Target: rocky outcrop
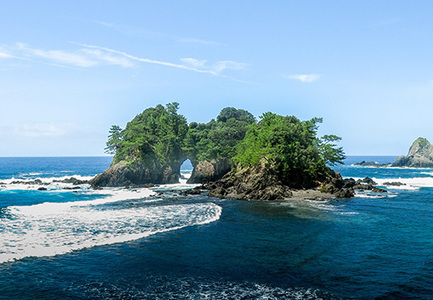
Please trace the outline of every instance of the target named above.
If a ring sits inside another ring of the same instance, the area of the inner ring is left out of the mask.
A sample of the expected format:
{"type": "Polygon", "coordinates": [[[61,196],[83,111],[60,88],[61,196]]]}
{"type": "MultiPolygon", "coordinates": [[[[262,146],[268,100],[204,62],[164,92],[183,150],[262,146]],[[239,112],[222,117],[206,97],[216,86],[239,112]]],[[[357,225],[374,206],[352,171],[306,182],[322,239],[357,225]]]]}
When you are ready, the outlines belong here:
{"type": "Polygon", "coordinates": [[[266,200],[271,200],[282,199],[290,197],[292,194],[289,188],[281,183],[273,169],[271,167],[267,167],[263,161],[256,166],[243,168],[239,167],[235,170],[225,175],[222,179],[215,182],[209,182],[203,186],[210,191],[208,195],[211,197],[245,200],[251,200],[255,199],[266,200]]]}
{"type": "Polygon", "coordinates": [[[376,187],[377,183],[372,179],[367,176],[366,178],[356,180],[352,178],[345,178],[343,188],[346,190],[350,189],[354,192],[356,190],[367,190],[372,191],[378,193],[385,193],[388,191],[387,190],[376,187]]]}
{"type": "Polygon", "coordinates": [[[128,163],[124,161],[120,161],[119,163],[113,164],[101,174],[97,175],[88,182],[93,188],[106,187],[138,186],[146,186],[150,184],[159,184],[178,183],[180,176],[179,169],[181,163],[178,163],[173,166],[162,166],[156,160],[144,162],[142,161],[136,161],[132,163],[128,163]]]}
{"type": "Polygon", "coordinates": [[[410,148],[407,156],[399,156],[396,160],[391,166],[398,167],[418,167],[433,168],[433,145],[426,139],[421,137],[415,140],[410,148]]]}
{"type": "Polygon", "coordinates": [[[390,165],[389,163],[380,163],[372,161],[362,161],[359,163],[355,163],[354,166],[358,166],[373,167],[386,167],[390,165]]]}
{"type": "Polygon", "coordinates": [[[341,174],[332,170],[330,170],[328,177],[322,185],[321,184],[320,190],[321,192],[326,193],[332,194],[337,198],[349,198],[354,197],[354,190],[352,185],[348,184],[345,178],[344,181],[341,175],[341,174]]]}
{"type": "Polygon", "coordinates": [[[386,186],[404,186],[407,184],[400,182],[384,182],[383,185],[386,186]]]}
{"type": "MultiPolygon", "coordinates": [[[[245,200],[274,200],[297,197],[299,190],[293,190],[288,186],[282,183],[272,166],[268,165],[262,160],[260,164],[244,168],[238,167],[233,171],[225,175],[222,179],[215,182],[210,182],[204,185],[204,188],[209,189],[209,197],[245,200]]],[[[349,198],[354,196],[354,190],[344,188],[344,182],[340,174],[330,170],[330,174],[324,183],[317,183],[317,189],[305,190],[313,192],[315,199],[320,190],[325,196],[322,198],[349,198]]],[[[302,197],[308,197],[308,193],[302,193],[306,195],[302,197]]]]}
{"type": "Polygon", "coordinates": [[[194,168],[190,178],[187,183],[191,184],[200,183],[206,183],[211,181],[215,181],[220,179],[231,170],[231,166],[229,158],[217,158],[219,159],[214,159],[210,161],[200,161],[194,168]]]}

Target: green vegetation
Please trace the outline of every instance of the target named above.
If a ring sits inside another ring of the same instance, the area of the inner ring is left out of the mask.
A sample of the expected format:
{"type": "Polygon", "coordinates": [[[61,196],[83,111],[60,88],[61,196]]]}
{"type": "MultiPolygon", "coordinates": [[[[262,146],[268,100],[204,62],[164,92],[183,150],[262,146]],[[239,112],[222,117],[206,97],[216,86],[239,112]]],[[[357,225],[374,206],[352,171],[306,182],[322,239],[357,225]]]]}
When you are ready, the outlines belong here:
{"type": "Polygon", "coordinates": [[[113,161],[115,163],[122,161],[131,162],[129,161],[156,159],[160,164],[165,165],[170,164],[172,160],[180,159],[183,154],[183,141],[188,130],[188,126],[185,117],[177,113],[179,104],[175,102],[167,104],[165,108],[161,105],[158,105],[154,108],[148,108],[129,122],[124,130],[120,130],[120,126],[112,126],[110,132],[109,138],[106,149],[107,153],[115,153],[113,161]]]}
{"type": "Polygon", "coordinates": [[[293,116],[282,116],[271,113],[266,113],[262,115],[261,120],[249,129],[244,139],[237,147],[237,154],[234,158],[235,163],[245,167],[257,165],[263,158],[267,164],[272,165],[278,176],[284,184],[293,187],[311,187],[316,185],[316,181],[320,181],[324,179],[328,173],[329,169],[326,164],[328,163],[332,164],[341,163],[345,157],[342,148],[335,148],[335,144],[331,143],[341,139],[336,136],[325,136],[322,140],[316,137],[318,125],[322,120],[318,118],[303,122],[293,116]]]}
{"type": "Polygon", "coordinates": [[[341,139],[334,135],[327,135],[322,138],[317,137],[318,124],[323,121],[317,118],[307,121],[301,121],[293,116],[282,116],[272,113],[264,113],[258,123],[252,114],[244,110],[232,108],[224,108],[215,120],[205,123],[199,123],[193,122],[188,125],[185,117],[177,113],[179,103],[168,103],[164,108],[161,104],[153,108],[148,108],[129,122],[123,131],[118,125],[111,127],[106,149],[107,153],[115,154],[113,163],[122,162],[146,161],[150,163],[156,161],[161,165],[180,165],[185,158],[190,158],[194,165],[199,161],[216,159],[220,157],[231,158],[233,164],[245,167],[259,164],[263,159],[275,169],[279,178],[286,184],[293,187],[309,187],[321,180],[329,173],[328,165],[334,165],[341,162],[345,157],[343,150],[334,144],[341,139]]]}
{"type": "Polygon", "coordinates": [[[194,122],[190,124],[188,132],[186,136],[184,149],[188,152],[188,156],[193,161],[199,161],[215,159],[221,157],[225,157],[232,158],[236,153],[236,146],[244,137],[248,127],[256,121],[253,115],[245,110],[232,108],[224,108],[218,116],[216,121],[212,120],[205,124],[198,124],[194,122]]]}

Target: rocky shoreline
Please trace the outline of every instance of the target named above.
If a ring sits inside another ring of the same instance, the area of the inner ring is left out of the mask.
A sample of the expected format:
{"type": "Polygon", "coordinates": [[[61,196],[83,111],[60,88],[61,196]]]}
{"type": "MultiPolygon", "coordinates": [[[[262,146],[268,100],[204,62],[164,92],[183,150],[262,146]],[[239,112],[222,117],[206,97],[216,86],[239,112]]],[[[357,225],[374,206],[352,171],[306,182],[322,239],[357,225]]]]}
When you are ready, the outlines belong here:
{"type": "MultiPolygon", "coordinates": [[[[354,197],[356,191],[364,191],[368,190],[377,193],[385,193],[388,191],[374,186],[378,184],[368,177],[357,180],[350,178],[343,179],[339,173],[335,173],[334,177],[320,187],[307,189],[294,189],[284,185],[267,170],[262,170],[259,172],[255,169],[241,172],[235,176],[229,173],[220,180],[208,182],[190,189],[179,190],[178,194],[186,196],[203,194],[215,198],[219,198],[243,200],[312,200],[321,201],[354,197]],[[243,177],[243,182],[236,183],[236,178],[243,177]]],[[[74,191],[82,189],[84,185],[89,186],[89,181],[77,179],[73,177],[60,180],[54,180],[51,182],[44,182],[39,179],[31,180],[18,180],[10,182],[10,184],[17,185],[21,185],[41,191],[49,191],[52,184],[63,184],[60,188],[64,190],[70,190],[74,191]]],[[[148,184],[139,186],[124,186],[125,189],[129,189],[158,187],[158,185],[148,184]]],[[[384,186],[398,186],[404,184],[397,182],[386,182],[384,186]]],[[[7,183],[0,183],[4,188],[7,183]]],[[[98,190],[102,188],[98,187],[93,190],[98,190]]]]}
{"type": "Polygon", "coordinates": [[[272,168],[264,163],[254,166],[243,168],[238,168],[234,171],[227,173],[222,179],[204,184],[201,188],[209,190],[209,197],[243,200],[276,200],[296,198],[299,199],[318,199],[341,198],[351,198],[355,196],[355,191],[371,191],[377,193],[386,193],[387,190],[376,187],[377,183],[368,177],[358,180],[351,178],[343,179],[339,173],[331,170],[323,182],[316,182],[315,187],[302,189],[298,189],[292,188],[282,182],[272,168]]]}

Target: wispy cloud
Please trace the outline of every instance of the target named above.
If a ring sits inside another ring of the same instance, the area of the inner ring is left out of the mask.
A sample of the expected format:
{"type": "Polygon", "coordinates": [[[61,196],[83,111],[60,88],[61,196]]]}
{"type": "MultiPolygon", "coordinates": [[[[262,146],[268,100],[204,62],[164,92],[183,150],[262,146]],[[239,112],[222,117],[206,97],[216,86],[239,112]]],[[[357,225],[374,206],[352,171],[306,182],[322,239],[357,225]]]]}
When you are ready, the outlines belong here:
{"type": "Polygon", "coordinates": [[[129,60],[123,57],[116,56],[96,50],[92,50],[85,48],[78,49],[74,51],[56,50],[49,50],[33,48],[23,43],[18,43],[14,46],[8,48],[8,52],[0,51],[0,58],[10,58],[21,59],[63,67],[72,67],[87,68],[104,65],[115,65],[123,67],[132,67],[133,63],[129,60]]]}
{"type": "Polygon", "coordinates": [[[90,67],[96,65],[96,61],[90,59],[82,54],[73,53],[60,50],[45,50],[27,47],[25,44],[18,44],[18,49],[27,57],[34,57],[38,58],[45,59],[52,62],[66,65],[70,65],[80,67],[90,67]]]}
{"type": "Polygon", "coordinates": [[[12,58],[13,56],[7,53],[1,52],[0,53],[0,58],[12,58]]]}
{"type": "Polygon", "coordinates": [[[97,60],[105,62],[112,65],[116,65],[124,67],[132,67],[134,64],[129,60],[123,57],[121,57],[108,54],[110,53],[105,53],[99,50],[83,49],[82,48],[81,52],[88,54],[90,58],[91,57],[97,60]]]}
{"type": "Polygon", "coordinates": [[[67,134],[67,130],[62,127],[65,127],[58,124],[50,123],[39,123],[35,124],[21,124],[14,127],[13,131],[15,135],[25,137],[27,138],[30,137],[34,138],[39,137],[55,137],[62,136],[67,134]]]}
{"type": "Polygon", "coordinates": [[[105,27],[113,30],[124,35],[138,37],[166,39],[181,43],[201,44],[211,46],[220,46],[224,45],[218,42],[205,39],[198,38],[192,37],[181,37],[177,36],[154,31],[147,30],[136,26],[121,25],[113,23],[100,21],[96,21],[95,23],[105,27]]]}
{"type": "Polygon", "coordinates": [[[155,64],[164,66],[192,71],[200,73],[204,73],[233,80],[240,82],[249,83],[226,75],[220,74],[226,70],[241,70],[245,68],[248,64],[231,61],[217,61],[212,64],[207,64],[207,60],[200,60],[192,58],[180,58],[181,63],[175,63],[162,61],[139,57],[120,51],[104,47],[92,45],[80,44],[82,46],[91,49],[95,49],[109,53],[119,55],[124,57],[129,60],[144,63],[155,64]]]}
{"type": "Polygon", "coordinates": [[[135,66],[141,63],[154,64],[201,73],[208,74],[240,82],[248,83],[247,82],[222,74],[228,70],[237,71],[247,68],[247,64],[228,60],[216,61],[211,63],[206,60],[201,60],[193,58],[180,58],[180,62],[169,62],[140,57],[121,51],[99,46],[76,43],[71,43],[81,48],[71,51],[61,50],[50,50],[34,48],[22,43],[17,43],[14,47],[8,47],[4,52],[0,47],[0,58],[9,59],[19,59],[61,67],[88,68],[106,65],[113,65],[127,68],[135,66]]]}
{"type": "Polygon", "coordinates": [[[209,71],[212,74],[221,74],[223,71],[228,70],[241,70],[246,68],[247,64],[233,61],[218,61],[213,64],[209,65],[207,64],[207,60],[199,60],[192,58],[181,58],[181,61],[186,65],[188,65],[196,69],[205,70],[209,71]]]}
{"type": "Polygon", "coordinates": [[[295,74],[293,75],[288,75],[287,77],[288,79],[297,80],[304,83],[310,83],[315,81],[321,78],[321,75],[317,74],[295,74]]]}
{"type": "Polygon", "coordinates": [[[207,45],[216,46],[220,46],[223,44],[213,41],[206,40],[195,38],[190,38],[176,37],[172,37],[179,42],[184,43],[190,43],[207,45]]]}

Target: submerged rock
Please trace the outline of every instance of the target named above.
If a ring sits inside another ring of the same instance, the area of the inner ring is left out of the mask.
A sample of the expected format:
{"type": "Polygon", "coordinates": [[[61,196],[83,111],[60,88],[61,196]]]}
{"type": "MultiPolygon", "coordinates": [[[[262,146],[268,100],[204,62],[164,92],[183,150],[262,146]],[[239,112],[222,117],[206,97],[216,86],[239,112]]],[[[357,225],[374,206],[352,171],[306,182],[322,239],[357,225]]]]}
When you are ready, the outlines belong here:
{"type": "Polygon", "coordinates": [[[421,137],[415,140],[410,148],[407,156],[399,156],[396,160],[391,166],[398,167],[420,167],[433,168],[433,145],[426,139],[421,137]]]}
{"type": "Polygon", "coordinates": [[[197,195],[202,193],[203,191],[202,187],[198,186],[196,187],[195,188],[181,191],[180,192],[181,195],[197,195]]]}
{"type": "Polygon", "coordinates": [[[406,185],[405,183],[397,182],[384,182],[383,185],[388,186],[399,186],[406,185]]]}

